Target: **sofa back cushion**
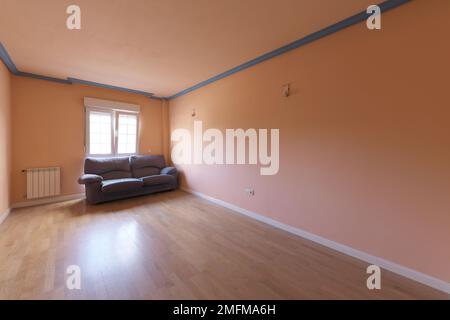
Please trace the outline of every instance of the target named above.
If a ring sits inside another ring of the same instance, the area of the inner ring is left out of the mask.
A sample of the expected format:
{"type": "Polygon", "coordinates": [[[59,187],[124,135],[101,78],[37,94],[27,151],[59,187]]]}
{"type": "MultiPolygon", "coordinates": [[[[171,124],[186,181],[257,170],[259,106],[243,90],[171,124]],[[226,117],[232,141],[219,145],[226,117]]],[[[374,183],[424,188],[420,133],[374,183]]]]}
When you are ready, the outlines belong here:
{"type": "Polygon", "coordinates": [[[130,164],[129,157],[118,157],[116,158],[86,158],[84,168],[85,174],[94,174],[102,176],[104,180],[116,179],[131,178],[132,176],[130,168],[130,164]]]}
{"type": "Polygon", "coordinates": [[[144,177],[148,176],[159,175],[161,171],[165,166],[165,161],[163,155],[153,155],[149,156],[131,156],[130,161],[133,177],[138,178],[144,177]]]}

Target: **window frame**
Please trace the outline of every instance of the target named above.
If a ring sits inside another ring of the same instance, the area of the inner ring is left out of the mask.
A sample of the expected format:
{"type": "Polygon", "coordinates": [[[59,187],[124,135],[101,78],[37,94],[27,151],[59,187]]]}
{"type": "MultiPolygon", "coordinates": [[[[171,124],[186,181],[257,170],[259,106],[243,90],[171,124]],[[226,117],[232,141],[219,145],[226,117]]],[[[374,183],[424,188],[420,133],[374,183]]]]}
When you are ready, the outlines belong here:
{"type": "Polygon", "coordinates": [[[106,157],[116,157],[136,155],[139,154],[139,135],[140,112],[132,110],[123,110],[111,108],[97,107],[89,106],[85,106],[85,153],[86,157],[95,157],[99,158],[106,157]],[[107,154],[97,154],[91,153],[90,148],[90,113],[92,112],[107,113],[111,114],[111,153],[107,154]],[[118,153],[118,142],[119,128],[118,123],[120,114],[129,115],[136,115],[136,151],[133,153],[118,153]]]}
{"type": "Polygon", "coordinates": [[[139,113],[127,111],[120,110],[116,110],[115,112],[114,110],[114,115],[115,127],[116,129],[113,134],[114,136],[114,155],[117,156],[128,156],[135,155],[139,154],[139,113]],[[119,117],[121,114],[124,115],[135,115],[136,117],[136,140],[135,144],[136,148],[136,152],[134,153],[118,153],[118,149],[119,129],[119,117]]]}

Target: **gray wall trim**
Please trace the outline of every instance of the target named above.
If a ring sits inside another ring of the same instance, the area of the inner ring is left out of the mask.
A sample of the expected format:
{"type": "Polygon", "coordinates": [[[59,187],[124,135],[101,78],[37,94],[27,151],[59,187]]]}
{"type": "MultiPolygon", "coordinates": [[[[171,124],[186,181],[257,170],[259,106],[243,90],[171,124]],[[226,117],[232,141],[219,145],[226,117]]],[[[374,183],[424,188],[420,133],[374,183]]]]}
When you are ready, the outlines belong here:
{"type": "Polygon", "coordinates": [[[0,59],[5,65],[12,74],[21,77],[26,77],[41,80],[54,82],[62,84],[79,84],[104,88],[112,90],[128,92],[130,93],[143,95],[150,98],[155,99],[161,99],[161,97],[153,97],[152,93],[137,90],[116,86],[109,85],[90,81],[73,78],[62,79],[48,76],[42,75],[26,72],[19,71],[14,63],[11,58],[3,44],[0,41],[0,59]]]}
{"type": "MultiPolygon", "coordinates": [[[[227,71],[179,92],[167,98],[168,100],[176,98],[214,82],[224,78],[248,68],[297,48],[305,45],[353,25],[366,20],[370,16],[364,11],[357,14],[321,30],[313,33],[301,39],[295,41],[289,44],[267,53],[231,69],[227,71]]],[[[378,5],[382,12],[389,10],[411,1],[412,0],[388,0],[378,5]]]]}
{"type": "MultiPolygon", "coordinates": [[[[2,43],[0,41],[0,58],[12,74],[19,76],[67,84],[71,84],[75,83],[115,90],[123,91],[131,93],[143,95],[153,99],[172,99],[176,98],[214,82],[251,67],[262,62],[280,55],[297,48],[305,45],[358,23],[364,21],[368,18],[369,14],[364,11],[339,22],[291,43],[267,53],[213,77],[181,91],[169,97],[159,97],[155,96],[151,93],[122,87],[115,86],[74,78],[61,79],[19,71],[12,60],[2,43]]],[[[411,1],[412,0],[387,0],[379,4],[381,11],[384,12],[411,1]]]]}
{"type": "Polygon", "coordinates": [[[8,69],[12,74],[16,74],[18,73],[18,69],[16,67],[14,63],[10,57],[6,49],[0,41],[0,58],[8,69]]]}
{"type": "Polygon", "coordinates": [[[150,98],[154,96],[153,95],[152,93],[136,90],[122,87],[109,85],[96,82],[89,81],[80,79],[72,78],[69,77],[68,79],[71,83],[75,83],[85,85],[99,87],[114,90],[127,92],[146,96],[150,98]]]}
{"type": "Polygon", "coordinates": [[[64,84],[72,84],[69,80],[61,79],[52,77],[44,76],[36,74],[18,71],[15,75],[22,77],[27,77],[40,80],[50,81],[59,83],[64,84]]]}

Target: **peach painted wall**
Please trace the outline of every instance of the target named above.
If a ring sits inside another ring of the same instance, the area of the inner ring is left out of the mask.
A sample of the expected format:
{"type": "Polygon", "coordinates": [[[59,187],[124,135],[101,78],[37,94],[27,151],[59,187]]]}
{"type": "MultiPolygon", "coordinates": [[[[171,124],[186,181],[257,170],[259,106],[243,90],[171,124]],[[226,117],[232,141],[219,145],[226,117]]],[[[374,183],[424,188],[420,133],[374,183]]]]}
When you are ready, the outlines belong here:
{"type": "Polygon", "coordinates": [[[192,131],[194,120],[202,120],[205,128],[280,128],[280,172],[274,176],[259,176],[259,167],[231,165],[224,166],[186,165],[178,166],[183,173],[183,186],[360,250],[450,282],[450,91],[449,87],[450,65],[450,44],[448,40],[450,1],[415,1],[383,14],[381,31],[369,31],[363,23],[354,26],[170,101],[170,129],[188,128],[192,131]],[[291,83],[292,95],[288,98],[282,97],[282,84],[291,83]],[[246,187],[255,188],[256,196],[248,197],[244,191],[246,187]],[[194,107],[197,115],[194,119],[190,116],[194,107]]]}
{"type": "Polygon", "coordinates": [[[9,72],[2,62],[0,62],[0,215],[10,208],[10,181],[11,159],[11,91],[11,77],[9,72]]]}
{"type": "Polygon", "coordinates": [[[61,166],[62,170],[62,196],[84,192],[83,186],[78,185],[77,180],[83,171],[85,124],[84,104],[82,99],[86,96],[141,105],[140,122],[140,141],[139,146],[141,154],[159,154],[163,153],[162,120],[162,104],[160,100],[150,99],[140,95],[87,86],[61,84],[27,78],[13,76],[12,83],[12,126],[13,130],[12,185],[12,203],[25,202],[26,186],[26,179],[21,170],[25,168],[36,167],[61,166]]]}

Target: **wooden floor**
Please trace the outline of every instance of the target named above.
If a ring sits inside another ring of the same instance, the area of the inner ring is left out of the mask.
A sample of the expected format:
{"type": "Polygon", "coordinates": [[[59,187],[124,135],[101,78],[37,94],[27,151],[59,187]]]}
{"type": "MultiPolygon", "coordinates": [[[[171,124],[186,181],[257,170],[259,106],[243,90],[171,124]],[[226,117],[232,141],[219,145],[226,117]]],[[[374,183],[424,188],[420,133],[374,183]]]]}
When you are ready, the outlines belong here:
{"type": "Polygon", "coordinates": [[[448,295],[383,270],[381,290],[369,291],[366,286],[366,263],[360,261],[246,217],[181,191],[176,191],[93,206],[86,205],[83,199],[37,207],[15,210],[0,227],[0,299],[383,299],[421,299],[428,298],[449,299],[448,295]],[[66,268],[72,264],[81,267],[81,290],[67,290],[66,285],[66,268]]]}

